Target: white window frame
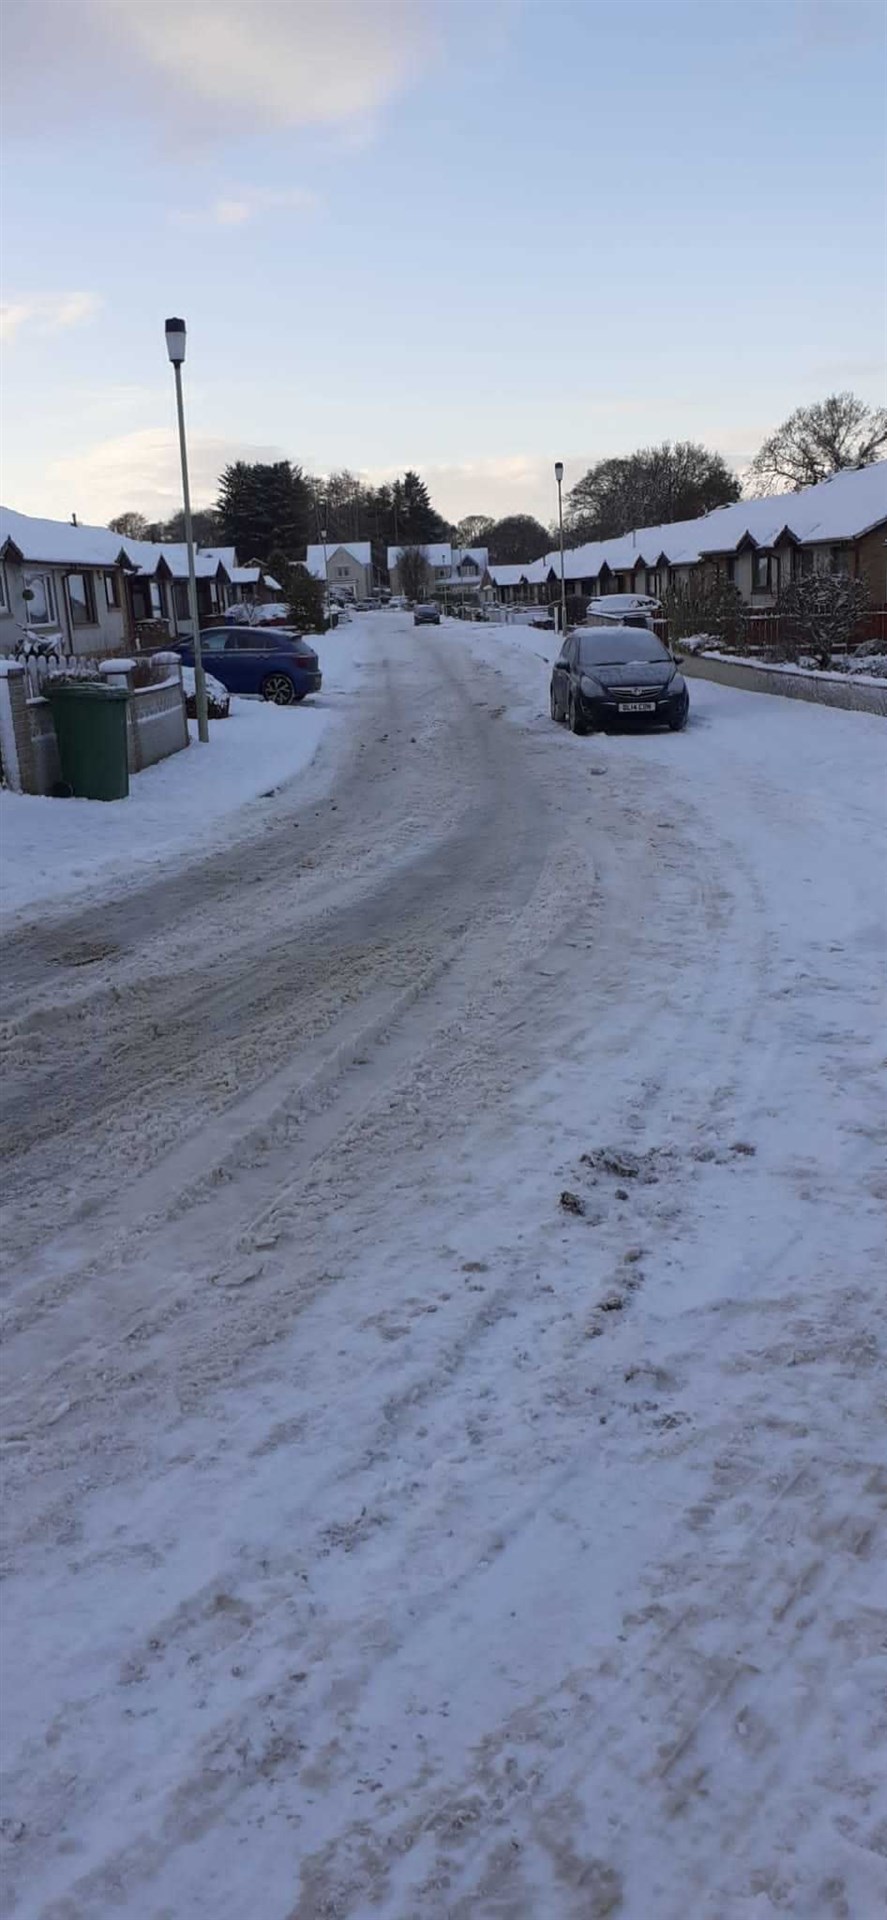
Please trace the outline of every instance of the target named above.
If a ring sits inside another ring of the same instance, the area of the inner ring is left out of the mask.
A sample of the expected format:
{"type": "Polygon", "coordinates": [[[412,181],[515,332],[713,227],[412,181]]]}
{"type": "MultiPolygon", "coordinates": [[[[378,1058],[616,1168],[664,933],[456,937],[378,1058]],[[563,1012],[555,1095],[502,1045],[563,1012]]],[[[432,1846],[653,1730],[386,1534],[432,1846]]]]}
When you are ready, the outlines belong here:
{"type": "Polygon", "coordinates": [[[47,618],[38,620],[34,618],[31,611],[32,603],[25,600],[25,622],[27,626],[49,627],[58,626],[56,586],[53,575],[50,571],[31,568],[23,575],[23,588],[28,589],[33,581],[40,580],[44,583],[47,618]]]}
{"type": "Polygon", "coordinates": [[[5,615],[11,612],[5,564],[0,563],[0,615],[5,615]]]}
{"type": "Polygon", "coordinates": [[[119,583],[119,577],[117,573],[112,571],[105,571],[104,578],[105,602],[108,611],[119,611],[122,604],[119,583]]]}

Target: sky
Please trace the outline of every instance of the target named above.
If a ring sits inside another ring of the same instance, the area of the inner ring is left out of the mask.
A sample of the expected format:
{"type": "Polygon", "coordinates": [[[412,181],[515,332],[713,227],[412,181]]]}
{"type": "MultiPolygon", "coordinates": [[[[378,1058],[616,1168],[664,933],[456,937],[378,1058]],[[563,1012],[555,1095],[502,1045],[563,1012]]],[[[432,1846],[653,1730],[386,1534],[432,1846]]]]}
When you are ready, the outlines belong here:
{"type": "Polygon", "coordinates": [[[593,461],[667,438],[699,438],[741,469],[766,434],[797,406],[847,386],[875,404],[885,399],[885,160],[887,11],[880,0],[1,0],[4,154],[2,220],[2,499],[19,510],[95,522],[132,507],[162,519],[180,505],[173,385],[163,337],[167,314],[187,318],[186,400],[195,505],[210,505],[226,460],[292,458],[314,474],[346,466],[378,479],[415,466],[444,515],[528,511],[552,521],[556,457],[570,486],[593,461]]]}

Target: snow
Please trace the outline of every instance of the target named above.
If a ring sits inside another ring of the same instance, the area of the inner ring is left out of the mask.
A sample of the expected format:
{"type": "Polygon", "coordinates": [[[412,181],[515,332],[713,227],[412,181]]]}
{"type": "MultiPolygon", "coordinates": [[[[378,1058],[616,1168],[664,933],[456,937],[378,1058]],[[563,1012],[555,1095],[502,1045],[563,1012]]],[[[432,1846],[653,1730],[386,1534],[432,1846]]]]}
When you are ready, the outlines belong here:
{"type": "MultiPolygon", "coordinates": [[[[91,899],[142,883],[149,874],[172,868],[227,841],[236,822],[244,831],[260,817],[254,803],[306,769],[359,677],[367,640],[356,624],[347,637],[322,649],[323,691],[294,709],[232,696],[228,718],[211,723],[209,746],[198,746],[196,722],[190,723],[191,748],[159,762],[131,779],[128,800],[114,803],[32,796],[0,790],[0,904],[5,928],[16,918],[72,906],[78,897],[91,899]]],[[[193,669],[182,669],[186,693],[193,684],[193,669]]]]}
{"type": "Polygon", "coordinates": [[[372,567],[372,551],[370,542],[351,542],[331,539],[325,544],[312,544],[307,547],[306,564],[309,573],[314,577],[322,580],[326,577],[325,568],[334,560],[336,553],[346,553],[358,564],[365,567],[372,567]]]}
{"type": "Polygon", "coordinates": [[[23,561],[113,568],[118,564],[121,554],[128,551],[129,543],[108,528],[74,525],[22,514],[12,509],[0,506],[0,554],[8,541],[21,553],[23,561]]]}
{"type": "MultiPolygon", "coordinates": [[[[683,565],[696,563],[703,554],[734,553],[747,535],[760,547],[770,548],[786,530],[801,543],[839,543],[857,538],[887,519],[887,462],[880,462],[863,469],[843,472],[796,493],[741,500],[700,517],[632,530],[614,538],[565,549],[565,577],[569,579],[596,579],[605,563],[613,572],[630,572],[639,565],[652,568],[660,564],[683,565]]],[[[559,575],[560,551],[554,550],[521,571],[529,584],[544,581],[551,571],[559,575]]]]}
{"type": "Polygon", "coordinates": [[[227,847],[182,906],[152,898],[13,949],[5,999],[12,1151],[4,1452],[7,1492],[4,1700],[6,1891],[10,1914],[210,1920],[470,1920],[496,1914],[522,1920],[865,1920],[886,1908],[884,1834],[883,1087],[883,722],[695,682],[687,733],[577,740],[546,718],[553,635],[444,621],[438,635],[380,613],[335,788],[313,820],[269,809],[260,841],[227,847]],[[89,936],[124,949],[81,965],[89,936]]]}
{"type": "Polygon", "coordinates": [[[797,678],[799,674],[821,681],[844,683],[849,675],[863,683],[881,687],[887,670],[887,656],[875,656],[875,663],[882,662],[881,671],[873,671],[873,663],[866,658],[847,658],[843,665],[834,664],[830,669],[820,669],[814,660],[804,659],[794,662],[776,662],[759,655],[745,655],[720,650],[713,644],[687,646],[682,640],[677,647],[703,657],[751,667],[775,674],[784,674],[797,678]]]}

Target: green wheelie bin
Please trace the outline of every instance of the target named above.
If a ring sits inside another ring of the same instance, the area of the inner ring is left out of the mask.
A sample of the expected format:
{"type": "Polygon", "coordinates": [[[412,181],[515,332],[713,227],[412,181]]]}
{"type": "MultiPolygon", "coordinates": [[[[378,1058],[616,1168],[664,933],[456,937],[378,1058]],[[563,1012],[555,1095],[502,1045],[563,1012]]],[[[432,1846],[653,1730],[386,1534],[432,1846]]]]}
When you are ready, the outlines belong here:
{"type": "Polygon", "coordinates": [[[128,692],[124,689],[84,680],[50,683],[49,693],[58,744],[62,778],[75,797],[108,801],[127,797],[129,792],[127,725],[128,692]]]}

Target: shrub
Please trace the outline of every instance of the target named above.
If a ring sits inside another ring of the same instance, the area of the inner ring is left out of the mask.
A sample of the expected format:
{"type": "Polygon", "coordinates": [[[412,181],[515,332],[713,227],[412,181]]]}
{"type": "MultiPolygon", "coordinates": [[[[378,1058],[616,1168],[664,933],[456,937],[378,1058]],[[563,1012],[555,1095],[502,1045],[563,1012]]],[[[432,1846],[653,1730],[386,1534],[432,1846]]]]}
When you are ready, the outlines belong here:
{"type": "Polygon", "coordinates": [[[834,650],[849,646],[871,604],[866,581],[845,574],[811,572],[787,584],[778,600],[777,611],[780,616],[782,636],[779,650],[783,659],[796,661],[800,654],[813,654],[821,670],[829,668],[834,650]]]}

